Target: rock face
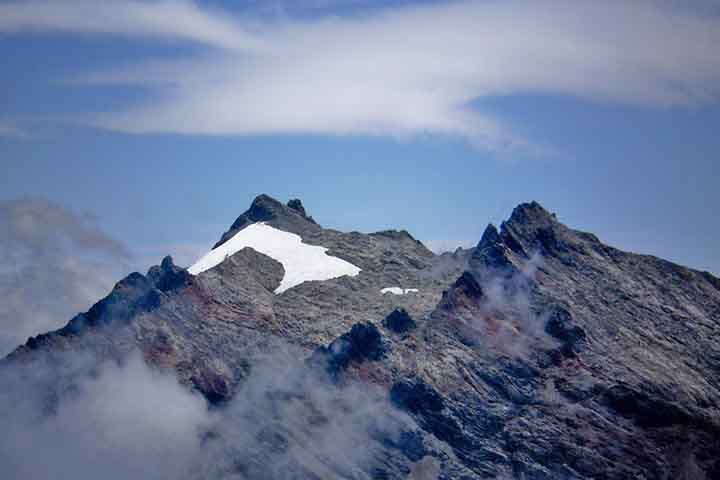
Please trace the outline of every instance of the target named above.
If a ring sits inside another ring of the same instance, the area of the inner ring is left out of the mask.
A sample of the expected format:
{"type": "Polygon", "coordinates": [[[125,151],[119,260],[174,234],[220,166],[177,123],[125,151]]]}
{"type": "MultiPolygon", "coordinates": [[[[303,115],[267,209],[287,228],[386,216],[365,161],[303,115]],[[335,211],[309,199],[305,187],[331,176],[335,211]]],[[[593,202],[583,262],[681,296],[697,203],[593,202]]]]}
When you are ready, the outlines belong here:
{"type": "Polygon", "coordinates": [[[407,311],[401,308],[397,308],[390,313],[383,321],[383,325],[388,329],[396,333],[405,333],[417,327],[417,324],[408,313],[407,311]]]}
{"type": "Polygon", "coordinates": [[[326,347],[320,347],[311,358],[311,362],[320,363],[330,375],[336,376],[347,368],[351,362],[360,363],[366,360],[379,360],[383,358],[386,352],[381,333],[375,325],[369,322],[365,324],[354,324],[350,331],[342,335],[326,347]]]}
{"type": "Polygon", "coordinates": [[[212,248],[217,248],[239,231],[250,224],[258,222],[266,222],[276,228],[301,235],[309,230],[316,230],[320,228],[312,218],[307,216],[301,201],[297,199],[290,200],[286,205],[266,195],[259,195],[252,203],[249,209],[239,217],[212,248]]]}
{"type": "MultiPolygon", "coordinates": [[[[418,478],[415,472],[431,471],[436,478],[599,479],[720,479],[720,281],[715,277],[653,257],[623,252],[601,243],[594,235],[567,228],[536,202],[519,205],[499,229],[489,225],[476,248],[435,256],[406,232],[344,233],[319,227],[297,199],[285,205],[263,194],[236,220],[217,245],[251,223],[261,221],[300,235],[306,243],[317,245],[363,269],[358,276],[303,283],[278,295],[273,294],[283,275],[282,264],[247,247],[198,277],[190,275],[167,259],[144,275],[135,273],[120,281],[110,295],[57,331],[32,338],[2,362],[5,369],[50,351],[86,351],[105,359],[139,348],[148,364],[174,371],[185,386],[200,392],[218,409],[242,394],[258,358],[292,344],[301,364],[331,375],[311,382],[326,382],[332,390],[350,383],[377,387],[404,420],[396,436],[371,427],[372,451],[351,469],[337,467],[333,459],[319,454],[313,464],[293,456],[283,474],[265,474],[272,478],[418,478]],[[419,291],[412,295],[382,295],[379,290],[388,285],[412,286],[419,291]]],[[[253,462],[266,463],[278,449],[290,452],[294,436],[282,428],[260,432],[253,462]]],[[[252,466],[239,451],[235,465],[213,472],[213,478],[251,478],[252,466]]],[[[273,402],[303,397],[299,394],[273,396],[273,402]]]]}

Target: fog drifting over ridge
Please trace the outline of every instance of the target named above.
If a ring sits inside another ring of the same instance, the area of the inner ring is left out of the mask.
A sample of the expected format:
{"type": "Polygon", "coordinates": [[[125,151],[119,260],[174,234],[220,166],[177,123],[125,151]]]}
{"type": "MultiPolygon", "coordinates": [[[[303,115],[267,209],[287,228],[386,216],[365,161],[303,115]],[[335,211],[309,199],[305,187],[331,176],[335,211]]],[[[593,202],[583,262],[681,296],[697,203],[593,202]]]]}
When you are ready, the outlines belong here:
{"type": "Polygon", "coordinates": [[[378,453],[377,437],[395,438],[403,431],[416,428],[410,419],[391,405],[387,396],[379,388],[357,385],[352,382],[337,387],[322,378],[314,368],[296,360],[302,352],[287,346],[254,360],[250,374],[231,401],[220,409],[210,409],[201,395],[179,384],[173,373],[148,366],[137,350],[115,359],[104,359],[85,352],[40,353],[30,363],[6,365],[0,371],[0,379],[6,387],[0,394],[0,418],[4,426],[0,438],[0,458],[4,466],[3,477],[12,480],[26,478],[126,479],[130,477],[145,480],[170,478],[187,479],[218,478],[296,478],[308,464],[329,471],[357,471],[378,453]]]}
{"type": "Polygon", "coordinates": [[[103,231],[92,215],[73,212],[56,203],[40,198],[22,198],[0,202],[0,290],[3,300],[0,310],[0,357],[4,356],[31,336],[61,327],[75,314],[88,308],[99,299],[106,295],[128,265],[132,255],[124,244],[103,231]]]}

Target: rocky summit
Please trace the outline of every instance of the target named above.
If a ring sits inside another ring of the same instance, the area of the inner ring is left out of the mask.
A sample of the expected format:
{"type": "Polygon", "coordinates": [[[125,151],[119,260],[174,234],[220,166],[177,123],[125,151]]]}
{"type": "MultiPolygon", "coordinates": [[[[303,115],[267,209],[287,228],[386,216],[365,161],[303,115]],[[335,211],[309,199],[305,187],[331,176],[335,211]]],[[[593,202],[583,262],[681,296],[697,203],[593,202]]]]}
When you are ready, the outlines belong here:
{"type": "Polygon", "coordinates": [[[436,255],[405,231],[391,230],[368,234],[323,229],[296,198],[286,204],[261,194],[220,238],[216,249],[257,222],[300,237],[304,245],[317,247],[360,270],[357,274],[303,282],[275,294],[290,266],[251,247],[241,248],[211,268],[194,276],[167,257],[145,275],[134,273],[117,283],[109,295],[58,330],[33,337],[2,361],[2,375],[50,364],[52,373],[40,379],[45,394],[37,415],[57,415],[74,386],[103,362],[120,362],[136,351],[154,371],[173,374],[187,390],[203,396],[215,420],[198,427],[199,449],[182,472],[187,478],[358,479],[720,479],[720,279],[652,256],[624,252],[601,243],[594,235],[569,228],[536,202],[519,205],[499,228],[489,225],[475,248],[436,255]],[[87,369],[67,360],[70,354],[92,359],[87,369]]]}

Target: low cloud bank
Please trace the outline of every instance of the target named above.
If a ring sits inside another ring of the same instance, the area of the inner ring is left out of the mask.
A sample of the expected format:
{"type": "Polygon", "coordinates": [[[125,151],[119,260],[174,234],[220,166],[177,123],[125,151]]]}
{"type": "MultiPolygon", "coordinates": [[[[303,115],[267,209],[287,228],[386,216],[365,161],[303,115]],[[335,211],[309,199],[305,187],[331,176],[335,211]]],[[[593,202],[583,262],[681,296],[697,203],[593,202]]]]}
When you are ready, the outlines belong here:
{"type": "Polygon", "coordinates": [[[9,480],[65,478],[85,479],[98,478],[117,480],[132,478],[143,479],[183,478],[200,446],[200,429],[210,421],[204,399],[182,388],[173,377],[152,371],[144,363],[140,355],[136,353],[119,363],[109,362],[96,365],[93,358],[79,354],[60,355],[35,361],[28,365],[5,368],[0,375],[4,392],[0,397],[0,416],[3,426],[0,436],[0,456],[3,460],[3,477],[9,480]]]}
{"type": "Polygon", "coordinates": [[[233,399],[221,407],[210,408],[202,396],[180,385],[172,372],[160,372],[147,366],[138,351],[118,359],[100,361],[90,355],[74,352],[37,354],[29,364],[0,366],[0,380],[4,386],[0,398],[0,459],[3,465],[3,477],[9,480],[62,478],[87,479],[165,479],[266,478],[270,479],[366,477],[371,466],[386,460],[387,453],[381,449],[382,438],[397,439],[400,433],[414,428],[411,419],[391,406],[386,394],[376,387],[348,383],[341,386],[331,383],[317,371],[297,360],[300,351],[290,348],[257,359],[233,399]]]}
{"type": "Polygon", "coordinates": [[[0,202],[0,296],[3,300],[0,306],[0,358],[33,335],[61,327],[77,312],[84,310],[106,294],[128,266],[131,256],[126,246],[102,231],[93,215],[76,213],[42,198],[23,198],[0,202]]]}

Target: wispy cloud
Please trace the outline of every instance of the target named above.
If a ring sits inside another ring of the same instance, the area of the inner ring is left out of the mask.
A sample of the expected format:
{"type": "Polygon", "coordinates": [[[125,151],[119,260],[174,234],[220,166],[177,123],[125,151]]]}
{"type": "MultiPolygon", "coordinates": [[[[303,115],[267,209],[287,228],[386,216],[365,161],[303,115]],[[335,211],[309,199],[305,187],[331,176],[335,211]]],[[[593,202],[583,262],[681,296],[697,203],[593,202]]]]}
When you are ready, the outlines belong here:
{"type": "Polygon", "coordinates": [[[423,244],[432,251],[438,254],[446,252],[452,252],[459,248],[467,249],[473,247],[478,243],[476,241],[465,239],[431,239],[429,240],[423,240],[423,244]]]}
{"type": "MultiPolygon", "coordinates": [[[[140,351],[117,354],[111,359],[85,351],[39,352],[24,362],[3,365],[0,369],[0,422],[0,456],[3,460],[3,480],[63,478],[117,480],[131,478],[141,480],[226,478],[284,480],[291,478],[346,478],[351,471],[355,478],[368,478],[382,466],[395,465],[397,469],[418,470],[400,450],[382,449],[383,442],[396,443],[404,433],[420,440],[417,423],[393,407],[381,388],[348,381],[339,386],[326,381],[321,372],[299,360],[309,353],[296,348],[280,345],[285,351],[272,352],[251,360],[249,372],[224,407],[209,410],[203,397],[180,384],[172,371],[160,370],[144,362],[140,351]]],[[[420,465],[433,464],[432,439],[421,443],[428,454],[420,465]]],[[[272,336],[267,341],[278,343],[272,336]]]]}
{"type": "Polygon", "coordinates": [[[9,122],[0,121],[0,137],[6,137],[20,139],[29,139],[30,135],[26,131],[15,125],[9,122]]]}
{"type": "Polygon", "coordinates": [[[413,136],[427,133],[460,136],[483,148],[498,149],[529,144],[499,119],[482,111],[475,100],[519,93],[557,94],[652,107],[703,105],[717,100],[720,95],[720,60],[714,49],[720,42],[720,20],[709,2],[688,5],[672,1],[603,2],[558,0],[543,2],[525,0],[495,1],[467,1],[363,10],[361,14],[295,18],[242,17],[198,6],[188,1],[41,2],[31,1],[0,6],[0,31],[54,30],[176,39],[212,47],[178,61],[152,61],[78,76],[76,83],[140,85],[155,93],[147,102],[121,110],[91,115],[88,122],[104,128],[135,133],[170,133],[224,135],[251,135],[281,133],[413,136]]]}
{"type": "Polygon", "coordinates": [[[147,480],[165,478],[185,478],[190,461],[199,451],[201,445],[200,430],[210,419],[204,399],[182,387],[173,375],[152,370],[144,363],[139,353],[134,352],[118,364],[87,353],[67,352],[45,357],[39,353],[26,365],[3,366],[0,376],[6,388],[0,396],[0,417],[5,427],[0,435],[0,455],[4,462],[3,478],[11,479],[32,478],[72,478],[80,480],[100,477],[114,480],[132,478],[147,480]],[[62,387],[62,381],[72,382],[73,388],[62,387]]]}
{"type": "Polygon", "coordinates": [[[0,296],[3,300],[0,306],[0,357],[4,355],[33,335],[60,327],[74,314],[87,308],[107,293],[123,270],[127,270],[131,255],[123,244],[103,232],[91,216],[78,214],[41,198],[24,198],[0,202],[0,296]]]}
{"type": "Polygon", "coordinates": [[[88,0],[32,0],[23,2],[11,2],[0,6],[0,31],[9,32],[33,31],[38,32],[48,31],[156,37],[192,41],[221,48],[240,49],[256,45],[253,38],[235,21],[222,13],[199,7],[190,0],[165,0],[155,1],[133,0],[111,0],[100,2],[88,0]]]}

